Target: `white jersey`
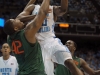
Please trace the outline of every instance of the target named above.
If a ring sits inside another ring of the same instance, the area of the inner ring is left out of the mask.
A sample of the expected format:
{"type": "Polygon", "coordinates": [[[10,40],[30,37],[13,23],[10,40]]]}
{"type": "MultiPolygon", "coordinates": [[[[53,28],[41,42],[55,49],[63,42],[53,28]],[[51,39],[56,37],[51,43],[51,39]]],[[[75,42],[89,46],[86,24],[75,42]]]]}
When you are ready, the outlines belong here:
{"type": "Polygon", "coordinates": [[[46,74],[49,75],[54,75],[54,63],[52,62],[56,62],[56,63],[64,65],[65,60],[70,59],[72,59],[72,57],[70,52],[67,47],[62,44],[60,40],[61,39],[55,38],[48,38],[48,40],[38,42],[40,43],[42,52],[43,58],[45,69],[46,74]]]}
{"type": "MultiPolygon", "coordinates": [[[[36,35],[36,38],[39,40],[44,40],[51,37],[55,37],[54,30],[54,24],[55,26],[54,22],[53,11],[53,6],[50,6],[49,9],[51,9],[51,13],[48,13],[47,17],[44,21],[41,27],[36,35]]],[[[33,12],[32,11],[32,15],[37,15],[38,11],[39,13],[40,5],[35,5],[35,8],[33,12]]]]}
{"type": "MultiPolygon", "coordinates": [[[[48,14],[46,19],[45,19],[43,24],[42,25],[42,26],[36,35],[36,37],[41,46],[42,53],[45,69],[45,71],[47,75],[54,75],[54,66],[53,62],[54,62],[64,65],[65,60],[70,59],[72,59],[71,55],[67,47],[66,47],[59,41],[61,40],[57,38],[53,38],[55,37],[54,28],[54,24],[55,26],[54,21],[53,10],[53,6],[48,7],[50,8],[52,12],[48,14]]],[[[38,13],[40,6],[41,5],[35,5],[35,9],[33,10],[32,14],[35,15],[38,13]]]]}
{"type": "Polygon", "coordinates": [[[18,64],[16,58],[14,56],[10,56],[8,60],[3,60],[3,57],[0,57],[0,75],[17,75],[18,71],[18,64]]]}

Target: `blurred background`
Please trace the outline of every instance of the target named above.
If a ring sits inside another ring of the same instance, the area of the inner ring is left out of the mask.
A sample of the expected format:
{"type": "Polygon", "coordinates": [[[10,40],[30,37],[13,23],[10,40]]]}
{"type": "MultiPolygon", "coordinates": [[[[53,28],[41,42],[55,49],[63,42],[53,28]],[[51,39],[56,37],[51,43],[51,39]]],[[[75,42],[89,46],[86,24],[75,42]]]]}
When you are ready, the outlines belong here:
{"type": "MultiPolygon", "coordinates": [[[[90,66],[91,67],[96,70],[96,69],[100,69],[100,0],[69,0],[69,5],[67,13],[61,17],[58,17],[56,24],[55,29],[56,36],[60,38],[64,45],[66,41],[70,39],[76,42],[78,47],[77,48],[76,54],[86,60],[87,62],[90,66]]],[[[0,48],[1,50],[1,46],[5,41],[6,43],[6,39],[7,35],[3,32],[3,27],[6,20],[10,18],[15,18],[23,9],[29,0],[0,0],[0,48]]],[[[61,0],[51,0],[51,4],[59,6],[61,0]]],[[[1,52],[0,54],[1,56],[1,52]]]]}

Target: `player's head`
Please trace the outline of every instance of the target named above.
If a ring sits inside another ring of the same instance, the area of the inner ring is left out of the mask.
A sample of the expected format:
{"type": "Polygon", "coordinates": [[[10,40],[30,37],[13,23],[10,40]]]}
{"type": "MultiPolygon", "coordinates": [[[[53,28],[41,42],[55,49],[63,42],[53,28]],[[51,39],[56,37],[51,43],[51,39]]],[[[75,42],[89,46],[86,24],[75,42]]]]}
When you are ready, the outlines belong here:
{"type": "Polygon", "coordinates": [[[73,41],[72,40],[68,40],[65,44],[71,52],[74,52],[76,50],[77,44],[73,41]]]}
{"type": "Polygon", "coordinates": [[[5,56],[6,56],[10,54],[11,50],[11,49],[8,43],[4,43],[2,46],[1,51],[4,57],[5,56]]]}
{"type": "Polygon", "coordinates": [[[15,19],[11,19],[7,20],[4,26],[4,32],[8,35],[12,35],[16,32],[19,31],[24,28],[24,26],[23,22],[19,21],[21,20],[15,19]]]}

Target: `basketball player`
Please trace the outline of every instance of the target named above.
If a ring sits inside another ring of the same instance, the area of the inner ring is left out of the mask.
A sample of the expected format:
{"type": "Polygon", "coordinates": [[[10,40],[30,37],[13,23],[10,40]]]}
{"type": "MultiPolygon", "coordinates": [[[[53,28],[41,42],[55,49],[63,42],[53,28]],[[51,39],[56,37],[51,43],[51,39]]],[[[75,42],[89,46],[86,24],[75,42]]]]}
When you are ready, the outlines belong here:
{"type": "MultiPolygon", "coordinates": [[[[89,67],[89,66],[85,61],[85,60],[76,56],[74,56],[74,52],[75,52],[77,46],[75,42],[71,40],[68,40],[65,45],[67,46],[71,53],[73,57],[74,62],[79,69],[81,69],[82,68],[87,74],[92,75],[100,75],[100,70],[95,71],[89,67]]],[[[58,64],[55,70],[55,75],[72,75],[69,69],[64,66],[60,64],[58,64]]]]}
{"type": "MultiPolygon", "coordinates": [[[[40,45],[37,41],[35,37],[36,32],[39,30],[44,20],[45,19],[48,12],[50,0],[43,0],[42,4],[40,8],[39,12],[33,20],[29,22],[25,28],[26,29],[22,29],[24,28],[24,23],[20,21],[20,20],[16,18],[17,19],[11,19],[7,20],[4,26],[4,30],[7,35],[9,35],[7,41],[9,44],[13,49],[13,51],[15,55],[19,65],[19,68],[18,75],[45,75],[44,66],[42,58],[42,55],[40,45]]],[[[33,6],[29,6],[32,8],[27,12],[28,15],[32,12],[33,8],[33,6]]],[[[26,9],[22,12],[24,12],[28,9],[26,9]]]]}
{"type": "MultiPolygon", "coordinates": [[[[70,53],[70,52],[67,47],[66,47],[61,43],[60,39],[56,38],[55,34],[54,33],[54,29],[55,23],[57,16],[62,16],[65,12],[66,14],[66,12],[68,5],[68,0],[61,0],[61,6],[49,6],[49,8],[47,16],[44,21],[44,22],[36,35],[35,35],[37,39],[41,46],[43,58],[44,63],[45,67],[45,71],[47,75],[54,75],[53,70],[54,72],[54,66],[53,62],[56,61],[57,63],[62,64],[69,68],[74,75],[83,75],[81,71],[77,68],[73,62],[72,57],[70,53]],[[53,61],[50,60],[53,58],[53,61]],[[54,59],[55,56],[55,60],[54,59]]],[[[37,15],[40,8],[40,5],[34,5],[34,6],[34,11],[33,9],[32,15],[37,15]]],[[[20,17],[26,16],[25,12],[24,12],[18,16],[16,17],[18,18],[22,18],[20,17]]],[[[32,2],[34,2],[34,0],[29,0],[31,1],[30,3],[28,3],[29,5],[33,4],[32,5],[34,4],[31,3],[32,2]]],[[[25,9],[29,7],[28,5],[27,5],[25,9]]],[[[40,2],[41,2],[41,0],[37,1],[40,2]]]]}
{"type": "Polygon", "coordinates": [[[2,47],[1,51],[3,56],[0,57],[0,75],[17,75],[18,71],[18,65],[17,61],[15,57],[10,55],[11,49],[9,45],[7,44],[9,43],[4,43],[2,46],[2,47]]]}

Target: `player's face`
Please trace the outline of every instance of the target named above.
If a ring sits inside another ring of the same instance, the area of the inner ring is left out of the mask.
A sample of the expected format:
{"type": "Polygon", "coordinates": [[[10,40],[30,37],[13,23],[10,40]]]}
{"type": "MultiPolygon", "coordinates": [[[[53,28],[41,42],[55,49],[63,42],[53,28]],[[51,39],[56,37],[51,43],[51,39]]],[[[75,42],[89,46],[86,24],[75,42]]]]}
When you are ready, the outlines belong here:
{"type": "Polygon", "coordinates": [[[74,51],[75,51],[75,49],[74,42],[70,40],[68,40],[65,44],[71,52],[74,51]]]}
{"type": "Polygon", "coordinates": [[[11,50],[10,51],[10,46],[6,43],[2,45],[2,49],[1,49],[3,56],[9,55],[11,50]]]}
{"type": "Polygon", "coordinates": [[[17,30],[20,30],[24,28],[24,23],[17,19],[10,19],[14,26],[14,28],[17,28],[17,30]]]}

